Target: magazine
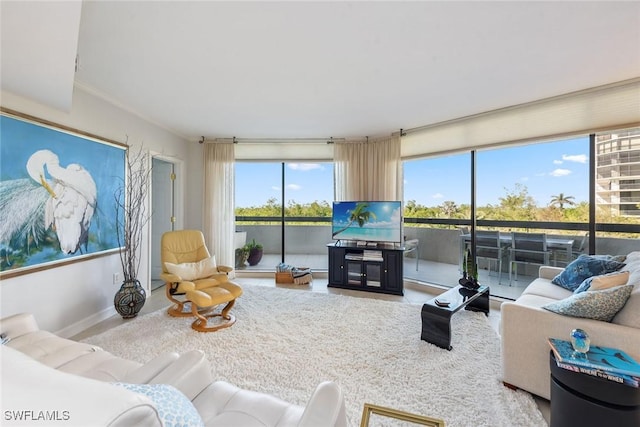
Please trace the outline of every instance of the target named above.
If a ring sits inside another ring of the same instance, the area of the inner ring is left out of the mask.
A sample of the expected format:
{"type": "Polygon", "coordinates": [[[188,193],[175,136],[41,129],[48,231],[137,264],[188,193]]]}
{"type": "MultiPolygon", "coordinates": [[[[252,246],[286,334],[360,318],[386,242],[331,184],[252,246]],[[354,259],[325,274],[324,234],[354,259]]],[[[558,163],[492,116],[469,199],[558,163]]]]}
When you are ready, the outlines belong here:
{"type": "Polygon", "coordinates": [[[571,371],[585,374],[593,376],[637,388],[640,388],[640,378],[632,376],[598,369],[588,368],[568,363],[560,362],[556,360],[556,365],[560,368],[571,371]]]}
{"type": "Polygon", "coordinates": [[[601,346],[592,345],[587,353],[582,355],[574,352],[571,342],[553,338],[549,338],[548,341],[556,357],[557,362],[565,363],[581,367],[603,371],[616,374],[622,374],[636,378],[640,377],[640,364],[622,350],[601,346]]]}

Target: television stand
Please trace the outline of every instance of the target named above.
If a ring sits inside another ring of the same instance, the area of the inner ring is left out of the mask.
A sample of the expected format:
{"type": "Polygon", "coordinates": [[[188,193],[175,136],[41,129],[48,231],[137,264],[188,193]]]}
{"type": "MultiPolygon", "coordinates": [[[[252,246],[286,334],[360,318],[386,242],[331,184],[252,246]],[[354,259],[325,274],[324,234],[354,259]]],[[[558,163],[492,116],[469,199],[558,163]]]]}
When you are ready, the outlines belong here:
{"type": "Polygon", "coordinates": [[[376,244],[375,249],[368,245],[361,245],[357,242],[348,244],[337,242],[327,245],[329,253],[329,275],[328,286],[338,288],[399,295],[403,295],[403,257],[404,247],[393,245],[389,247],[376,244]]]}

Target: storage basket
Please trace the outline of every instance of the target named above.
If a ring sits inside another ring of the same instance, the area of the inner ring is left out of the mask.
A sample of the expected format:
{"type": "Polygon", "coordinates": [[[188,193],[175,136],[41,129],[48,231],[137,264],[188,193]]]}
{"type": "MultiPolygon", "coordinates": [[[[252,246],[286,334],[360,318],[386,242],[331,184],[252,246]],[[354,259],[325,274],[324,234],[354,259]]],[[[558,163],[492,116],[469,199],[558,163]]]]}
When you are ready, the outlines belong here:
{"type": "Polygon", "coordinates": [[[293,278],[293,276],[291,272],[276,272],[275,275],[275,279],[276,283],[281,284],[292,284],[294,283],[293,278]]]}
{"type": "MultiPolygon", "coordinates": [[[[288,271],[280,272],[277,271],[275,274],[276,283],[281,284],[292,284],[296,283],[292,271],[288,271]]],[[[307,267],[298,267],[297,270],[309,270],[308,274],[304,275],[304,279],[297,280],[298,284],[307,284],[311,282],[312,278],[310,269],[307,267]]]]}

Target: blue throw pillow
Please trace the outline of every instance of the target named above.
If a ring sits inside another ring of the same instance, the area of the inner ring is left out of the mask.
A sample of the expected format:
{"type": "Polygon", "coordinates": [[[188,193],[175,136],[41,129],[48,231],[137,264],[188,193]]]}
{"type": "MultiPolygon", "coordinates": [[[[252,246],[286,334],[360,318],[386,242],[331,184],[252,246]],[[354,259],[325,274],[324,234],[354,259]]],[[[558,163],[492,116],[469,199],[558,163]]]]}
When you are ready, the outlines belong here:
{"type": "Polygon", "coordinates": [[[580,255],[577,259],[572,262],[559,274],[552,280],[553,284],[557,285],[569,290],[574,291],[581,285],[584,280],[590,277],[613,272],[618,270],[626,265],[611,258],[598,256],[580,255]]]}
{"type": "Polygon", "coordinates": [[[586,318],[610,322],[615,316],[624,306],[629,298],[633,289],[634,285],[625,285],[617,287],[611,288],[599,291],[589,291],[571,295],[571,296],[562,300],[543,305],[542,308],[558,314],[582,318],[586,318]]]}
{"type": "Polygon", "coordinates": [[[204,427],[204,422],[195,408],[185,395],[173,386],[166,384],[142,384],[112,383],[134,392],[147,396],[154,404],[165,427],[204,427]]]}

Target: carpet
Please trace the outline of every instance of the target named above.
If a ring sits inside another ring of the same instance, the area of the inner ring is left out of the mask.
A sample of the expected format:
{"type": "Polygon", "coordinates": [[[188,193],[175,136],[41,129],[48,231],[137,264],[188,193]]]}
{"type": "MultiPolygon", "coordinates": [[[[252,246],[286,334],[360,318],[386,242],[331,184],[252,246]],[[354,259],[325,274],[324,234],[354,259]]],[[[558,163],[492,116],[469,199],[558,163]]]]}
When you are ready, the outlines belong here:
{"type": "Polygon", "coordinates": [[[303,290],[244,285],[244,293],[232,310],[238,321],[230,328],[212,333],[198,333],[190,328],[191,318],[171,318],[164,309],[136,318],[123,325],[84,340],[124,358],[144,362],[163,352],[201,349],[207,354],[214,377],[247,389],[268,393],[303,406],[319,382],[326,380],[336,381],[344,390],[349,426],[359,426],[364,403],[376,404],[445,420],[447,426],[547,426],[531,395],[525,392],[507,389],[500,381],[500,351],[499,338],[483,314],[463,311],[453,316],[453,351],[447,351],[421,340],[421,305],[311,292],[303,290]]]}

